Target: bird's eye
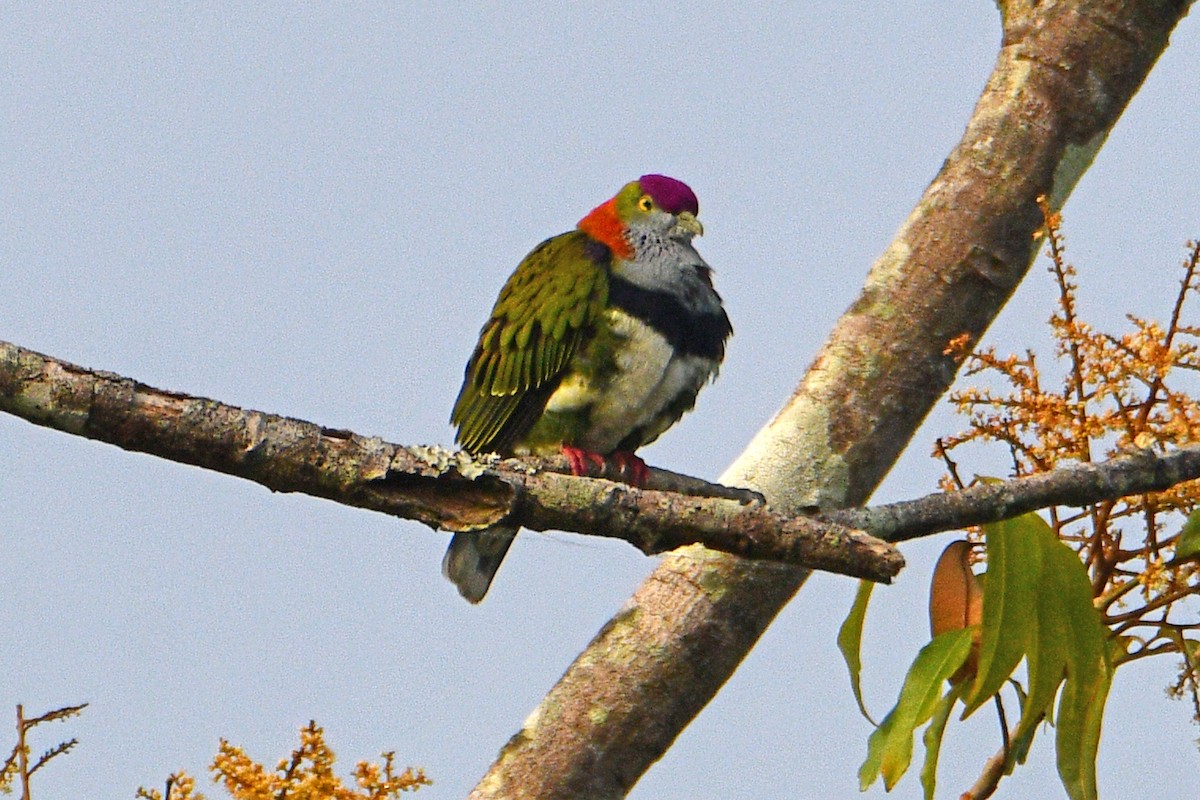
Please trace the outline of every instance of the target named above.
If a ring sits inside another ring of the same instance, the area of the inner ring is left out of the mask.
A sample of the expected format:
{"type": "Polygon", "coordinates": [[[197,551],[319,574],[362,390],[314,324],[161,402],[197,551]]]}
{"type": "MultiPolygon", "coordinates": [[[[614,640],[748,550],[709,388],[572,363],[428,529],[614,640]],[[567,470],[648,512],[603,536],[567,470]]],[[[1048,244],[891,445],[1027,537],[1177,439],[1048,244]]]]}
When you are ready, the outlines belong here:
{"type": "Polygon", "coordinates": [[[637,203],[638,208],[643,212],[650,212],[654,207],[653,201],[647,194],[640,197],[637,203]]]}

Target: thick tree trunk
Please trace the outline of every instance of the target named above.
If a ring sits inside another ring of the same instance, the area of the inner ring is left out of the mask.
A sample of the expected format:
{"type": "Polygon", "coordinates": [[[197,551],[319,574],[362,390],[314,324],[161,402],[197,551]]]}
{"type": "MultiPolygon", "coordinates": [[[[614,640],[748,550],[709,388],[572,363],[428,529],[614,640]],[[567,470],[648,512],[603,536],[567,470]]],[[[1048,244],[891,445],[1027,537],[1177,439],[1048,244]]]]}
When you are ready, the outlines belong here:
{"type": "MultiPolygon", "coordinates": [[[[721,477],[723,483],[760,489],[775,509],[788,514],[808,505],[832,508],[861,504],[872,492],[956,373],[964,349],[948,343],[965,335],[968,349],[976,343],[1024,276],[1036,251],[1041,218],[1035,199],[1045,194],[1056,209],[1063,203],[1165,47],[1170,33],[1191,5],[1184,0],[1042,0],[1001,2],[1005,38],[997,62],[963,137],[890,246],[872,268],[860,298],[841,319],[792,398],[721,477]]],[[[499,755],[471,798],[615,798],[623,796],[722,686],[777,613],[803,583],[808,572],[750,562],[693,546],[669,555],[577,659],[499,755]]]]}

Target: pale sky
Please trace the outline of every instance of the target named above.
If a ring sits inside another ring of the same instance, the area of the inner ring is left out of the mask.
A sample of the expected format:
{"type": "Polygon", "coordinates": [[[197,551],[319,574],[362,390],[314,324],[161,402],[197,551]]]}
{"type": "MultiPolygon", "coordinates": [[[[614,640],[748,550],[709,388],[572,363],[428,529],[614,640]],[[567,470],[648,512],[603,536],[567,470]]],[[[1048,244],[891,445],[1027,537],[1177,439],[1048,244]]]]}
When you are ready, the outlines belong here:
{"type": "MultiPolygon", "coordinates": [[[[650,464],[714,478],[785,399],[864,276],[959,137],[995,57],[1000,25],[990,1],[842,3],[383,4],[327,12],[307,6],[3,4],[0,14],[0,338],[92,368],[110,370],[154,385],[412,444],[453,442],[447,419],[464,364],[499,287],[523,255],[642,173],[659,171],[687,181],[698,194],[706,235],[699,241],[736,328],[720,380],[701,395],[696,411],[644,453],[650,464]]],[[[625,544],[565,534],[522,534],[481,607],[468,606],[438,572],[447,536],[424,527],[82,440],[0,415],[0,630],[0,731],[20,701],[32,712],[88,701],[83,718],[37,732],[34,752],[74,735],[80,746],[35,776],[35,797],[126,797],[182,768],[202,777],[222,735],[270,765],[290,751],[310,717],[322,724],[345,769],[390,748],[437,782],[418,798],[462,798],[563,670],[655,564],[625,544]]],[[[856,712],[833,637],[855,589],[851,580],[822,574],[809,581],[723,690],[633,791],[631,798],[853,797],[869,726],[856,712]]],[[[1166,318],[1187,239],[1200,236],[1200,28],[1188,18],[1065,209],[1069,253],[1080,272],[1082,315],[1118,327],[1125,312],[1166,318]]],[[[1120,670],[1109,704],[1098,770],[1104,797],[1158,797],[1192,797],[1198,757],[1189,705],[1164,697],[1176,664],[1169,658],[1120,670]]],[[[910,564],[893,589],[876,593],[864,648],[866,701],[878,716],[894,702],[902,673],[926,638],[925,601],[931,563],[951,535],[903,546],[910,564]]],[[[1054,288],[1038,264],[986,338],[1003,350],[1044,347],[1054,288]]],[[[998,743],[994,717],[985,712],[948,730],[939,779],[947,798],[966,790],[998,743]]],[[[962,426],[943,407],[933,414],[875,499],[893,500],[933,491],[941,468],[928,454],[934,438],[962,426]]],[[[1028,766],[1002,783],[998,797],[1063,797],[1053,766],[1052,732],[1041,732],[1028,766]]],[[[920,797],[915,767],[892,796],[920,797]]],[[[984,456],[966,472],[997,470],[984,456]]]]}

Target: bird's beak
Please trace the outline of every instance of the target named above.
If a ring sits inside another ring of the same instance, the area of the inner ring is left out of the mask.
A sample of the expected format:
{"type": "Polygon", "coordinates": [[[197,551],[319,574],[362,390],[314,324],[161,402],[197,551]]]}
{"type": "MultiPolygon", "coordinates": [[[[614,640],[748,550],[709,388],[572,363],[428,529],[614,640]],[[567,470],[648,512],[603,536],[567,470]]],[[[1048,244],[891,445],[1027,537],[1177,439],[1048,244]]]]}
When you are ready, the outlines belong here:
{"type": "Polygon", "coordinates": [[[688,211],[682,211],[676,217],[676,228],[678,231],[685,232],[690,235],[703,236],[703,227],[701,223],[694,214],[688,211]]]}

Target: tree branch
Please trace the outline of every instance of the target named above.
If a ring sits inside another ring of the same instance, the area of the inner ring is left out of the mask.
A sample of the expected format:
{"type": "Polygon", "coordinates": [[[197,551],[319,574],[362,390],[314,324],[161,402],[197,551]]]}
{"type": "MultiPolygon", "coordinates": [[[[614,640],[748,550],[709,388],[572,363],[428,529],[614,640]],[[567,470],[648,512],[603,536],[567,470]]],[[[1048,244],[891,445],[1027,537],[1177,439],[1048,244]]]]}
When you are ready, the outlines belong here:
{"type": "Polygon", "coordinates": [[[744,557],[782,561],[888,583],[903,566],[903,557],[889,544],[835,522],[779,515],[766,507],[757,493],[732,489],[663,470],[653,470],[647,489],[569,475],[566,459],[519,459],[477,458],[435,447],[405,447],[295,419],[236,407],[213,400],[160,390],[114,374],[86,369],[0,341],[0,409],[37,424],[142,452],[248,479],[277,492],[300,492],[454,531],[479,530],[503,520],[533,530],[559,529],[623,539],[649,555],[699,542],[744,557]]]}
{"type": "Polygon", "coordinates": [[[756,492],[722,486],[665,470],[653,469],[647,488],[570,475],[566,458],[503,459],[423,446],[403,446],[290,418],[245,409],[202,398],[157,389],[114,374],[86,369],[0,341],[0,409],[37,424],[251,480],[278,492],[300,492],[458,532],[481,529],[504,520],[535,531],[557,529],[623,539],[650,556],[694,544],[752,559],[774,561],[888,583],[903,567],[903,557],[882,539],[897,541],[1007,518],[1051,505],[1084,505],[1136,493],[1159,490],[1200,476],[1200,444],[1160,458],[1147,450],[1111,461],[886,505],[788,517],[771,511],[756,492]]]}
{"type": "Polygon", "coordinates": [[[1162,491],[1183,482],[1200,478],[1200,445],[1189,445],[1161,457],[1150,450],[1136,450],[1104,462],[1089,462],[1013,480],[984,483],[956,492],[933,494],[917,499],[863,508],[842,509],[820,514],[817,518],[868,532],[872,535],[891,542],[905,541],[938,532],[1009,519],[1031,511],[1058,505],[1080,507],[1141,493],[1162,491]]]}

